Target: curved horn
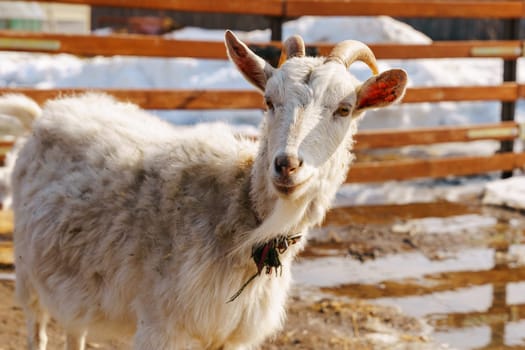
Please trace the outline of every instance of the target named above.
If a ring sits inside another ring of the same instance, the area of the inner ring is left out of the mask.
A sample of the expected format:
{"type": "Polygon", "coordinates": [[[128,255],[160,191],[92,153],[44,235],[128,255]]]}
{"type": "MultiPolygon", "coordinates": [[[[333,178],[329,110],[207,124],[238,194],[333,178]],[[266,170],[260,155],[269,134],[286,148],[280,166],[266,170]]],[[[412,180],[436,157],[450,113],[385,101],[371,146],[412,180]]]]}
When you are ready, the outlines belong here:
{"type": "Polygon", "coordinates": [[[295,35],[288,38],[283,44],[281,55],[279,59],[279,63],[278,66],[280,66],[288,59],[294,57],[305,57],[305,45],[303,39],[299,35],[295,35]]]}
{"type": "Polygon", "coordinates": [[[353,40],[346,40],[336,45],[332,50],[330,54],[325,61],[325,63],[330,62],[336,62],[340,63],[344,65],[348,68],[353,62],[357,61],[361,61],[368,65],[368,66],[372,71],[374,75],[378,75],[378,69],[376,59],[373,53],[369,47],[361,42],[353,40]]]}

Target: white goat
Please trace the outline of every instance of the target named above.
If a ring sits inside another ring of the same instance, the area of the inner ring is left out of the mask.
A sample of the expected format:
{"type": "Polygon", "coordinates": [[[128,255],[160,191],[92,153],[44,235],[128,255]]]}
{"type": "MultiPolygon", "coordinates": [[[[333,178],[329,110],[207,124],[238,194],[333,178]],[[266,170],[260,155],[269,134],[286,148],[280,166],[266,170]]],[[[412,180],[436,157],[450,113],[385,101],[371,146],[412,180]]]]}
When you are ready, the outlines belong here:
{"type": "MultiPolygon", "coordinates": [[[[66,349],[83,349],[86,333],[133,338],[133,348],[138,350],[181,349],[252,349],[281,327],[284,317],[284,306],[291,280],[290,271],[291,260],[304,245],[308,228],[321,222],[339,186],[344,180],[353,157],[350,151],[359,117],[366,108],[387,106],[403,97],[407,77],[403,70],[390,70],[360,83],[346,70],[354,60],[364,61],[377,74],[375,59],[367,45],[354,41],[345,41],[337,45],[328,58],[304,57],[304,43],[297,35],[286,41],[284,47],[288,60],[279,68],[273,68],[228,31],[225,36],[228,55],[248,81],[263,92],[268,107],[258,143],[237,136],[225,128],[196,133],[181,132],[132,105],[118,102],[107,96],[91,94],[61,98],[47,103],[44,109],[33,113],[32,134],[19,154],[13,175],[13,205],[15,216],[16,295],[27,315],[29,349],[46,349],[45,325],[49,314],[67,330],[66,349]]],[[[9,102],[8,97],[0,101],[0,113],[9,102]]]]}

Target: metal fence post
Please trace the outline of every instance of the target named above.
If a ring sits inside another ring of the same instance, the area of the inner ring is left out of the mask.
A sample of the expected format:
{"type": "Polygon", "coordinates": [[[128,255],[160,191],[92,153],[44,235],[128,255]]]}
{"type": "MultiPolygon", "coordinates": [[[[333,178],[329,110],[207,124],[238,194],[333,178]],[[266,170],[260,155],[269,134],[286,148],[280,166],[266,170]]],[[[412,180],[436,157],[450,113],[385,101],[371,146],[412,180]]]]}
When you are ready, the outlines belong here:
{"type": "MultiPolygon", "coordinates": [[[[503,39],[510,40],[519,40],[519,31],[520,19],[510,19],[503,22],[503,39]]],[[[504,60],[503,65],[503,81],[505,82],[510,81],[515,82],[517,78],[517,59],[513,59],[511,60],[504,60]]],[[[510,101],[508,102],[502,102],[501,107],[501,121],[512,121],[515,117],[515,109],[516,105],[515,101],[510,101]]],[[[514,141],[501,141],[500,152],[512,152],[513,150],[514,141]]],[[[511,171],[503,171],[501,175],[502,178],[507,178],[512,176],[513,172],[511,171]]]]}
{"type": "Polygon", "coordinates": [[[270,19],[271,39],[273,41],[282,41],[282,26],[284,21],[284,17],[271,17],[270,19]]]}

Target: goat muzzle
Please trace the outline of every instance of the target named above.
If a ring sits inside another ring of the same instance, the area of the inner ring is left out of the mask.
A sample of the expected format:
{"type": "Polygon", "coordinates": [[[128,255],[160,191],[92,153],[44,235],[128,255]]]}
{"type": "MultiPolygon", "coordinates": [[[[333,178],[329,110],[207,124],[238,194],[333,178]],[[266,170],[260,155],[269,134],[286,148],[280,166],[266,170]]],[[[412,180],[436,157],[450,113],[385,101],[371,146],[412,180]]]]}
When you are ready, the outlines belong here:
{"type": "Polygon", "coordinates": [[[282,154],[275,157],[274,163],[274,167],[276,172],[280,177],[284,178],[288,178],[302,167],[303,161],[300,157],[282,154]]]}
{"type": "Polygon", "coordinates": [[[274,160],[274,171],[273,184],[276,190],[282,194],[289,195],[302,185],[302,183],[297,183],[297,177],[303,165],[303,160],[299,157],[286,154],[281,154],[276,156],[274,160]]]}

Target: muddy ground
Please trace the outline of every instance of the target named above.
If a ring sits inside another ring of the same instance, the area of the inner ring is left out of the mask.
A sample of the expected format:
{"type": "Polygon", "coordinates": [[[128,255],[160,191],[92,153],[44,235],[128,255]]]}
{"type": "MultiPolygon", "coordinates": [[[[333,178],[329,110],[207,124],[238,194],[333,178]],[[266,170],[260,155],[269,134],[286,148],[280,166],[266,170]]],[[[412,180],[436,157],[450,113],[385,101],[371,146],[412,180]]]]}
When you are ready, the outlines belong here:
{"type": "MultiPolygon", "coordinates": [[[[379,347],[383,340],[374,338],[369,336],[385,337],[385,344],[392,344],[391,335],[397,338],[396,342],[403,342],[409,348],[420,349],[419,345],[428,345],[429,340],[425,334],[428,332],[427,326],[416,319],[405,316],[394,308],[376,306],[356,300],[347,302],[334,298],[320,298],[314,295],[306,296],[298,296],[297,290],[295,294],[291,299],[286,327],[276,338],[268,341],[262,348],[267,350],[286,349],[377,349],[382,348],[389,349],[389,346],[379,347]]],[[[13,294],[14,286],[12,282],[3,281],[0,286],[0,350],[16,350],[25,348],[25,325],[22,312],[13,302],[13,294]]],[[[50,349],[63,349],[64,338],[59,327],[53,321],[48,330],[50,349]]],[[[109,350],[127,348],[125,343],[115,342],[111,344],[90,343],[88,348],[109,350]]]]}
{"type": "MultiPolygon", "coordinates": [[[[414,251],[421,252],[430,260],[446,259],[465,248],[478,247],[492,247],[499,251],[510,244],[524,242],[525,217],[520,212],[498,208],[481,206],[476,200],[468,203],[439,203],[402,206],[380,206],[376,207],[336,209],[329,214],[323,228],[314,231],[310,243],[297,262],[335,255],[364,262],[397,253],[414,251]],[[444,232],[438,235],[427,235],[417,232],[418,228],[405,224],[413,218],[460,216],[478,214],[495,218],[495,224],[484,230],[466,230],[460,234],[444,232]]],[[[294,287],[288,306],[288,318],[285,328],[273,339],[264,343],[263,350],[286,349],[443,349],[454,348],[438,342],[433,336],[434,324],[427,319],[409,316],[397,307],[376,304],[367,297],[374,293],[405,293],[407,288],[415,288],[416,293],[431,293],[424,288],[438,288],[454,289],[454,278],[445,276],[431,287],[390,282],[380,288],[376,285],[368,286],[347,286],[328,288],[309,287],[299,284],[294,287]]],[[[0,350],[24,349],[26,332],[22,312],[13,302],[13,281],[3,279],[0,283],[0,350]]],[[[50,344],[49,349],[62,349],[64,339],[58,326],[53,323],[49,326],[50,344]]],[[[90,344],[89,348],[108,349],[126,349],[122,343],[108,344],[90,344]]],[[[503,253],[497,259],[509,261],[514,258],[503,253]]],[[[13,272],[9,266],[3,266],[2,272],[13,272]]],[[[500,345],[485,349],[506,349],[500,345]]],[[[469,282],[461,281],[463,288],[469,282]]]]}

